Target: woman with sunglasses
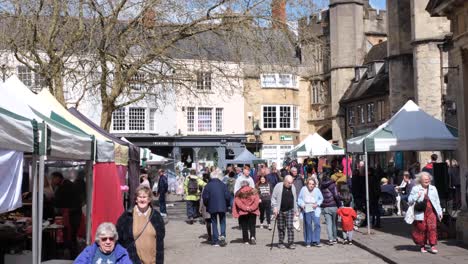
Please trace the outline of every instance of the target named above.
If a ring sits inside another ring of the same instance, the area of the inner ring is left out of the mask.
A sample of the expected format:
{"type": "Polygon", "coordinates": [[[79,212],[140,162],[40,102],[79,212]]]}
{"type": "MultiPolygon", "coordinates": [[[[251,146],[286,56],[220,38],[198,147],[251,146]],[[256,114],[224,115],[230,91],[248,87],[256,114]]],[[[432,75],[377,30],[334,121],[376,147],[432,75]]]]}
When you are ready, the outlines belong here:
{"type": "Polygon", "coordinates": [[[164,245],[165,229],[164,222],[160,213],[152,208],[151,205],[153,198],[151,189],[141,184],[136,190],[136,205],[128,211],[123,213],[118,220],[117,224],[117,228],[119,236],[119,243],[126,248],[133,263],[138,264],[164,264],[164,245]]]}
{"type": "Polygon", "coordinates": [[[111,223],[106,222],[99,225],[96,232],[95,239],[95,243],[85,248],[82,252],[73,263],[78,264],[97,264],[104,263],[127,264],[131,264],[132,262],[126,249],[120,245],[115,243],[118,238],[118,234],[115,226],[111,223]]]}

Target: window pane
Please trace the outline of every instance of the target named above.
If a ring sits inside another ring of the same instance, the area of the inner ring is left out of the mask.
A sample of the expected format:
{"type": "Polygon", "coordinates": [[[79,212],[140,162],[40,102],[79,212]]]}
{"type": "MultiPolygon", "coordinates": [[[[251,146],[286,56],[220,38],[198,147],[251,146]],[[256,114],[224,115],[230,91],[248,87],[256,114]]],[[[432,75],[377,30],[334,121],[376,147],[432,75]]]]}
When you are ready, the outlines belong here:
{"type": "Polygon", "coordinates": [[[17,69],[18,74],[18,78],[28,87],[31,88],[32,84],[32,73],[30,69],[28,67],[24,66],[18,66],[17,69]]]}
{"type": "Polygon", "coordinates": [[[293,129],[299,129],[299,121],[298,108],[297,106],[293,106],[293,129]]]}
{"type": "Polygon", "coordinates": [[[137,73],[131,77],[129,81],[129,87],[134,90],[143,90],[144,88],[145,78],[145,74],[143,73],[137,73]]]}
{"type": "Polygon", "coordinates": [[[276,106],[264,106],[263,109],[263,128],[277,128],[277,123],[276,125],[277,119],[276,110],[276,106]]]}
{"type": "Polygon", "coordinates": [[[365,115],[364,110],[365,110],[363,106],[364,105],[361,105],[357,106],[357,111],[359,115],[359,121],[361,124],[365,123],[365,117],[364,117],[365,115]]]}
{"type": "Polygon", "coordinates": [[[375,107],[374,103],[371,103],[367,104],[367,122],[369,123],[374,122],[375,118],[374,117],[375,111],[375,107]]]}
{"type": "Polygon", "coordinates": [[[197,79],[196,88],[200,90],[211,90],[212,77],[210,72],[197,72],[197,79]]]}
{"type": "Polygon", "coordinates": [[[187,110],[187,128],[188,132],[194,132],[194,128],[195,112],[195,108],[193,107],[188,107],[187,110]]]}
{"type": "Polygon", "coordinates": [[[289,106],[280,106],[280,128],[291,128],[291,107],[289,106]]]}
{"type": "Polygon", "coordinates": [[[212,130],[212,108],[198,108],[198,132],[211,132],[212,130]]]}
{"type": "Polygon", "coordinates": [[[292,86],[291,83],[292,83],[291,80],[291,75],[287,74],[279,74],[279,82],[281,86],[285,86],[288,87],[292,86]]]}
{"type": "Polygon", "coordinates": [[[125,108],[122,108],[115,110],[112,115],[112,125],[113,123],[112,129],[115,131],[120,131],[125,130],[125,108]]]}
{"type": "Polygon", "coordinates": [[[263,79],[262,86],[265,87],[274,87],[276,85],[276,81],[275,74],[264,74],[262,75],[263,79]]]}
{"type": "Polygon", "coordinates": [[[222,132],[223,126],[223,108],[216,108],[216,132],[222,132]]]}
{"type": "Polygon", "coordinates": [[[149,124],[149,130],[151,131],[155,131],[156,129],[155,119],[156,115],[156,109],[152,109],[154,108],[150,109],[149,124]]]}
{"type": "Polygon", "coordinates": [[[46,81],[44,77],[42,75],[38,73],[34,73],[34,88],[38,89],[36,90],[42,90],[40,89],[46,87],[46,81]]]}
{"type": "Polygon", "coordinates": [[[145,130],[145,108],[129,108],[129,130],[132,131],[141,131],[145,130]]]}
{"type": "Polygon", "coordinates": [[[355,114],[354,107],[350,107],[348,110],[348,125],[354,125],[355,119],[355,114]]]}

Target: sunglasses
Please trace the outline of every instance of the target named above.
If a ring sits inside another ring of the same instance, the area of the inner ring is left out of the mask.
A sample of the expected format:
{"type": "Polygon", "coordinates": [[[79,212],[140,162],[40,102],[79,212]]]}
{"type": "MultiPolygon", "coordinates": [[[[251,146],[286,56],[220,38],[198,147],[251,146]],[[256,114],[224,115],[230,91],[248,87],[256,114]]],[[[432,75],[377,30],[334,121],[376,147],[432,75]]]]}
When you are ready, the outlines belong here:
{"type": "Polygon", "coordinates": [[[106,242],[108,239],[111,243],[112,242],[116,239],[113,237],[100,237],[100,241],[102,242],[106,242]]]}

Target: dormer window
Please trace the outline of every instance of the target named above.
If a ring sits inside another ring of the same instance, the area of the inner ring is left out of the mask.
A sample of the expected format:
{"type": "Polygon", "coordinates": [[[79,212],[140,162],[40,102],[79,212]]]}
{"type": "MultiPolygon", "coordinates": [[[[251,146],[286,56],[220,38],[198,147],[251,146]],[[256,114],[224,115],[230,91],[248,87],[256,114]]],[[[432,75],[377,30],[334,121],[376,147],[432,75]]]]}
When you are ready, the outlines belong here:
{"type": "Polygon", "coordinates": [[[359,82],[364,75],[367,69],[366,67],[355,67],[355,77],[354,81],[357,82],[359,82]]]}
{"type": "Polygon", "coordinates": [[[376,73],[375,70],[374,63],[370,63],[367,67],[367,78],[374,78],[376,73]]]}

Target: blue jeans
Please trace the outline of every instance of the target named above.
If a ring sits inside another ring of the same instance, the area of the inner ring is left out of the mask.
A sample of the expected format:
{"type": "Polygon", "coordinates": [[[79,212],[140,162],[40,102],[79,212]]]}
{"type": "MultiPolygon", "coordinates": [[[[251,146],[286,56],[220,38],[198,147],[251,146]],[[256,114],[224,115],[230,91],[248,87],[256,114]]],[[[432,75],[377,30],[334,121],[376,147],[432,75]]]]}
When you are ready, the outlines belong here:
{"type": "Polygon", "coordinates": [[[336,228],[337,220],[337,207],[327,207],[322,210],[323,214],[325,217],[327,228],[327,233],[329,241],[336,241],[337,239],[337,226],[336,228]]]}
{"type": "Polygon", "coordinates": [[[234,199],[234,194],[230,194],[229,208],[231,209],[232,212],[232,210],[234,199]]]}
{"type": "Polygon", "coordinates": [[[217,244],[219,239],[218,224],[218,218],[219,220],[220,228],[221,230],[220,235],[226,237],[226,213],[211,213],[212,236],[212,237],[212,242],[213,244],[217,244]]]}
{"type": "Polygon", "coordinates": [[[313,243],[319,244],[320,242],[320,234],[321,230],[320,221],[320,217],[315,216],[315,212],[311,212],[307,213],[303,213],[304,223],[304,237],[305,243],[306,245],[310,245],[313,243]]]}
{"type": "Polygon", "coordinates": [[[199,201],[186,201],[187,213],[187,217],[190,219],[196,218],[198,215],[198,207],[199,201]]]}
{"type": "Polygon", "coordinates": [[[167,214],[166,203],[166,194],[160,194],[159,197],[159,201],[160,213],[167,214]]]}

